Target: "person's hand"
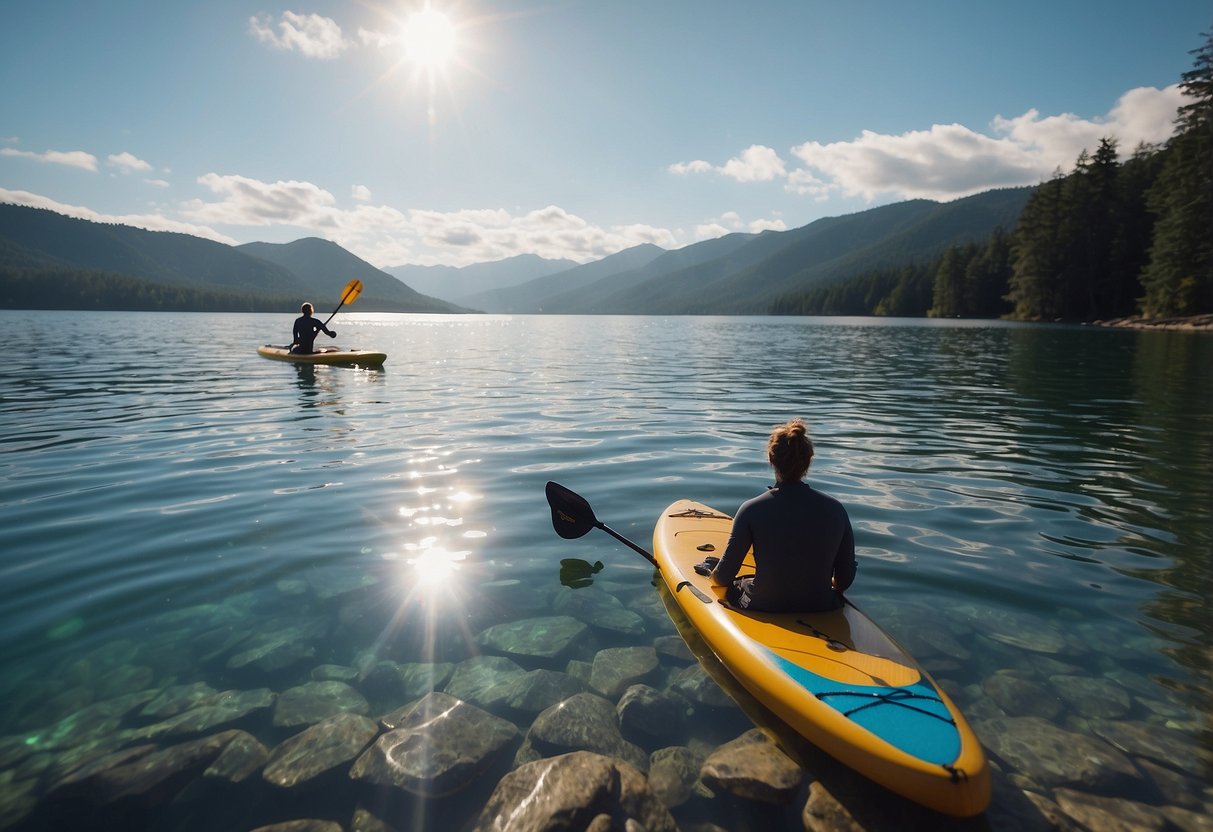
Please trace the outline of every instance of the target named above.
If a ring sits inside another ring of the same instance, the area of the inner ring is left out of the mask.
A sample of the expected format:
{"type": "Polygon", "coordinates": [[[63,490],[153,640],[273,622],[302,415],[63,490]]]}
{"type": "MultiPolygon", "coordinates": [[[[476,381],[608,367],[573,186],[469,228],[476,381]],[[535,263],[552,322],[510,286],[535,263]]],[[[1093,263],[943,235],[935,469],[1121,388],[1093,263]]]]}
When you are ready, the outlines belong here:
{"type": "Polygon", "coordinates": [[[335,329],[334,331],[330,331],[326,334],[328,334],[330,338],[335,338],[336,334],[335,329]]]}

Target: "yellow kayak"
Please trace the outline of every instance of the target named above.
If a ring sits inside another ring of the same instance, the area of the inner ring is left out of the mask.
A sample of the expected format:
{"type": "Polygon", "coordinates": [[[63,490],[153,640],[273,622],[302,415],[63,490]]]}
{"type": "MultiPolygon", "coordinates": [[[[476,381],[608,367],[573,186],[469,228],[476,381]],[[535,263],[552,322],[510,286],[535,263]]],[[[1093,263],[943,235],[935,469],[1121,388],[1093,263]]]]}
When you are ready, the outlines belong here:
{"type": "MultiPolygon", "coordinates": [[[[717,658],[750,694],[806,739],[844,764],[900,795],[947,815],[966,817],[982,813],[990,801],[990,771],[979,741],[952,701],[897,643],[849,601],[841,610],[822,613],[766,613],[741,610],[723,602],[724,589],[692,569],[708,555],[724,553],[732,518],[701,504],[683,499],[664,510],[653,533],[654,554],[661,574],[676,603],[717,658]]],[[[752,555],[748,554],[741,574],[754,570],[752,555]]]]}
{"type": "Polygon", "coordinates": [[[369,366],[381,366],[387,358],[386,353],[359,349],[339,349],[331,347],[322,348],[313,353],[303,354],[293,353],[287,348],[267,344],[258,348],[258,354],[267,358],[297,363],[310,364],[369,366]]]}

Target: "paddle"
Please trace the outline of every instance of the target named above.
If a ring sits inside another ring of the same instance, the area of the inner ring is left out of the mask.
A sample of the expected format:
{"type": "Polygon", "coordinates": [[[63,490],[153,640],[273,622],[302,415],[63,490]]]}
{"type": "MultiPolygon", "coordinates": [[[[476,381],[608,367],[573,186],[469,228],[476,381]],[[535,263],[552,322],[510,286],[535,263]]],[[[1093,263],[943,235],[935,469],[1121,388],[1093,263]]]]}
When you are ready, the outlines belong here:
{"type": "Polygon", "coordinates": [[[545,491],[547,500],[551,508],[553,527],[559,536],[566,539],[580,538],[594,528],[599,528],[643,556],[654,566],[659,568],[654,556],[639,546],[608,527],[596,518],[592,508],[583,497],[557,483],[548,481],[545,491]]]}
{"type": "Polygon", "coordinates": [[[363,288],[363,283],[357,279],[352,279],[344,288],[340,303],[330,316],[324,323],[325,328],[326,326],[343,306],[354,301],[360,294],[363,288]]]}

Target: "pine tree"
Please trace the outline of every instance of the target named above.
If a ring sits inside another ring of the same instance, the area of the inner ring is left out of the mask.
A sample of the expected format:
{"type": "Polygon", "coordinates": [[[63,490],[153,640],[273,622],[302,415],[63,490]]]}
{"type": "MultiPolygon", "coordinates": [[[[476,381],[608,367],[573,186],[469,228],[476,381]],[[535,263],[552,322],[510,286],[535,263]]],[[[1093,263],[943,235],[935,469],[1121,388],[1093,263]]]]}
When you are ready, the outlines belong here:
{"type": "Polygon", "coordinates": [[[1179,131],[1167,144],[1164,166],[1148,197],[1148,205],[1157,215],[1148,264],[1142,278],[1145,295],[1142,311],[1150,317],[1190,314],[1213,311],[1213,35],[1206,34],[1206,44],[1194,51],[1195,67],[1182,76],[1181,86],[1189,101],[1179,109],[1177,121],[1179,131]]]}

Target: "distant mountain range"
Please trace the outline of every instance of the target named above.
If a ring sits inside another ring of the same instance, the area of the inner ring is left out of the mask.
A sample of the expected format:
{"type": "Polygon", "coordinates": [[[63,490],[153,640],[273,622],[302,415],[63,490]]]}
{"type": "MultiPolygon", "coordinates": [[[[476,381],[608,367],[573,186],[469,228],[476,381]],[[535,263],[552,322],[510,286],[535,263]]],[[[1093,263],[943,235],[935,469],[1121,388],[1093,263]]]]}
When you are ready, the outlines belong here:
{"type": "Polygon", "coordinates": [[[537,279],[512,288],[468,298],[469,304],[487,311],[619,314],[767,314],[776,298],[843,281],[878,270],[895,268],[937,257],[951,246],[987,239],[997,227],[1012,230],[1033,188],[996,190],[948,203],[918,200],[894,204],[846,216],[823,219],[792,231],[729,235],[664,253],[652,246],[637,247],[601,261],[537,279]]]}
{"type": "Polygon", "coordinates": [[[147,230],[116,224],[104,224],[73,218],[42,209],[0,203],[0,272],[13,270],[67,276],[78,272],[132,278],[157,286],[236,296],[275,298],[297,304],[311,298],[321,308],[339,296],[346,281],[356,277],[364,282],[357,309],[365,311],[452,312],[469,311],[445,301],[425,296],[333,243],[312,237],[285,244],[254,243],[235,247],[185,234],[147,230]]]}
{"type": "MultiPolygon", "coordinates": [[[[187,235],[90,222],[22,206],[0,205],[0,280],[24,279],[27,290],[7,294],[28,299],[30,279],[66,280],[72,272],[104,273],[155,285],[278,299],[311,299],[322,308],[349,278],[358,277],[366,285],[356,308],[365,311],[548,313],[590,314],[766,314],[780,297],[937,257],[951,246],[987,239],[997,227],[1012,230],[1033,188],[996,190],[947,203],[912,200],[841,217],[827,218],[790,231],[729,235],[670,251],[644,244],[584,265],[528,255],[460,268],[401,266],[380,270],[337,245],[314,237],[286,244],[252,243],[235,247],[187,235]]],[[[0,290],[0,306],[29,303],[9,300],[0,290]]]]}
{"type": "Polygon", "coordinates": [[[473,264],[465,267],[405,265],[387,267],[383,271],[397,278],[422,293],[464,305],[475,307],[470,298],[486,292],[514,286],[539,278],[576,267],[578,263],[567,259],[549,260],[530,253],[497,261],[473,264]]]}

